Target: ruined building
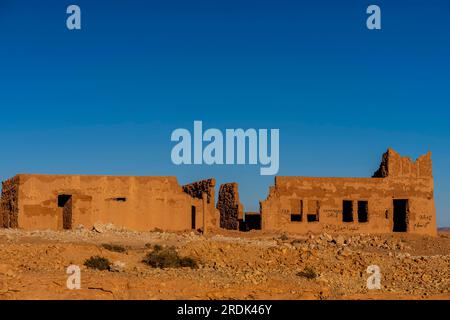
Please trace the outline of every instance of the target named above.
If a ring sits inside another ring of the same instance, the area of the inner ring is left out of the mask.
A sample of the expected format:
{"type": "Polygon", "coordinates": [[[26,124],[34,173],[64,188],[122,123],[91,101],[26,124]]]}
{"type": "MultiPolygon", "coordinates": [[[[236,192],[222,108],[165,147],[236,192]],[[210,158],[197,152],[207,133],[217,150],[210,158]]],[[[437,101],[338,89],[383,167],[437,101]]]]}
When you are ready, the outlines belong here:
{"type": "Polygon", "coordinates": [[[10,228],[63,230],[75,228],[80,225],[90,229],[95,223],[111,223],[122,228],[140,231],[148,231],[156,228],[170,231],[196,229],[211,230],[220,228],[245,231],[256,229],[274,232],[302,233],[313,232],[379,233],[402,232],[436,235],[436,216],[431,154],[421,156],[414,163],[409,157],[402,157],[390,148],[383,156],[381,165],[372,178],[342,178],[276,177],[274,186],[270,187],[268,197],[260,203],[260,212],[245,212],[239,198],[237,183],[227,183],[220,186],[217,207],[215,207],[215,179],[207,179],[180,187],[175,177],[131,177],[64,175],[37,175],[21,174],[3,182],[0,206],[0,226],[10,228]]]}
{"type": "Polygon", "coordinates": [[[261,202],[262,230],[277,230],[296,233],[313,232],[345,232],[378,233],[401,232],[436,235],[436,212],[434,200],[434,185],[432,171],[431,153],[420,157],[414,163],[409,157],[402,157],[390,148],[383,156],[381,165],[372,178],[321,178],[299,177],[275,177],[275,185],[271,187],[267,199],[261,202]]]}
{"type": "Polygon", "coordinates": [[[0,222],[3,227],[31,229],[49,229],[58,230],[75,228],[80,225],[91,229],[95,223],[112,224],[127,229],[141,231],[148,231],[157,228],[165,230],[173,230],[204,229],[208,227],[218,227],[218,221],[214,201],[214,179],[205,180],[180,187],[175,177],[124,177],[102,176],[64,175],[36,175],[20,174],[3,182],[2,195],[0,205],[0,222]]]}

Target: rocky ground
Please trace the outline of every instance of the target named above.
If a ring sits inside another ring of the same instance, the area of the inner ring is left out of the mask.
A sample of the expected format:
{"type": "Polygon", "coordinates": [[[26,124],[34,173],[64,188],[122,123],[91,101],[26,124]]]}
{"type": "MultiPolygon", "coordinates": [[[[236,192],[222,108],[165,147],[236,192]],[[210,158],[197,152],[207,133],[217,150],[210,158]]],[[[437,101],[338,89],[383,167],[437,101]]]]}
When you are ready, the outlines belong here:
{"type": "Polygon", "coordinates": [[[203,235],[192,232],[182,233],[153,232],[141,233],[118,230],[111,226],[98,226],[97,230],[49,231],[25,231],[0,228],[0,299],[445,299],[450,300],[450,232],[441,232],[438,237],[418,236],[402,234],[388,235],[334,235],[330,234],[308,235],[271,234],[254,231],[247,233],[220,231],[203,235]],[[199,268],[172,268],[164,269],[152,268],[141,261],[156,243],[164,247],[175,246],[181,257],[190,257],[198,261],[199,268]],[[67,288],[67,269],[68,265],[78,265],[81,269],[81,290],[71,290],[67,288]],[[381,273],[381,290],[367,290],[367,268],[372,265],[379,266],[381,273]],[[106,257],[113,264],[112,271],[101,271],[88,268],[83,263],[92,256],[106,257]],[[114,252],[104,248],[103,244],[119,245],[127,250],[123,252],[114,252]]]}

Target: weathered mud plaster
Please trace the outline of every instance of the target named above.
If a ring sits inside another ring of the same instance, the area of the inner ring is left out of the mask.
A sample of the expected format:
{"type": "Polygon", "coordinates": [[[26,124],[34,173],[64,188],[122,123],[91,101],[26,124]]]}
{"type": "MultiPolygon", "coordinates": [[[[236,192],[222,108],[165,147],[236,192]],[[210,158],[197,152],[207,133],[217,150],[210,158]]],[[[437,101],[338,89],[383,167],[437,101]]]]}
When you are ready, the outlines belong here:
{"type": "Polygon", "coordinates": [[[218,214],[214,207],[214,180],[207,180],[208,188],[196,191],[195,195],[187,192],[178,183],[176,177],[130,177],[108,176],[60,175],[40,175],[20,174],[11,179],[4,182],[1,203],[1,214],[3,227],[17,227],[25,229],[47,229],[60,230],[64,228],[74,228],[80,225],[90,228],[96,223],[111,223],[117,226],[132,230],[146,231],[158,228],[165,230],[174,230],[201,229],[206,222],[206,227],[218,227],[218,214]],[[203,191],[208,193],[209,204],[204,205],[202,198],[203,191]]]}
{"type": "Polygon", "coordinates": [[[261,207],[262,230],[285,231],[294,233],[323,232],[387,233],[395,231],[421,234],[436,235],[436,212],[434,198],[434,185],[432,171],[431,153],[421,156],[414,163],[409,157],[402,157],[390,148],[383,156],[382,163],[373,178],[322,178],[300,177],[275,177],[275,185],[271,187],[267,199],[260,203],[261,207]],[[344,222],[344,215],[346,215],[350,222],[344,222]]]}

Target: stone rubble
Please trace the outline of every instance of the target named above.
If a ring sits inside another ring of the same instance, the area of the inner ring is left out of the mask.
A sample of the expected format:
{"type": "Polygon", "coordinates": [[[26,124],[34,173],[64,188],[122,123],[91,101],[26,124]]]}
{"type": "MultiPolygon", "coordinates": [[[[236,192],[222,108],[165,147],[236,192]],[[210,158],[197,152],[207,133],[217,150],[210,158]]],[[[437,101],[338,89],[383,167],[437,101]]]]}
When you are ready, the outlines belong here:
{"type": "Polygon", "coordinates": [[[81,266],[84,281],[88,282],[90,287],[105,289],[101,296],[128,299],[160,298],[164,299],[185,298],[232,299],[263,298],[304,299],[308,298],[321,299],[363,298],[379,295],[386,298],[407,297],[417,298],[432,297],[450,299],[450,236],[447,232],[437,237],[402,235],[356,235],[334,234],[286,235],[251,232],[245,234],[232,231],[224,231],[220,234],[203,235],[196,232],[135,232],[116,229],[112,226],[98,226],[102,231],[79,228],[72,231],[26,231],[14,229],[0,229],[0,253],[2,260],[0,267],[0,283],[4,281],[4,287],[0,287],[0,298],[34,298],[33,290],[45,293],[46,297],[59,299],[71,295],[76,298],[98,297],[99,293],[91,290],[67,293],[64,289],[65,269],[70,265],[75,264],[81,266]],[[200,264],[199,269],[153,269],[142,263],[143,256],[156,244],[167,246],[175,246],[180,255],[195,258],[200,264]],[[94,255],[104,256],[112,261],[111,272],[89,270],[83,266],[84,260],[94,255]],[[367,268],[372,265],[379,265],[382,277],[382,289],[378,291],[367,290],[367,268]],[[102,247],[103,243],[120,244],[128,249],[123,253],[111,252],[102,247]],[[299,276],[306,268],[310,268],[318,275],[314,280],[299,276]]]}

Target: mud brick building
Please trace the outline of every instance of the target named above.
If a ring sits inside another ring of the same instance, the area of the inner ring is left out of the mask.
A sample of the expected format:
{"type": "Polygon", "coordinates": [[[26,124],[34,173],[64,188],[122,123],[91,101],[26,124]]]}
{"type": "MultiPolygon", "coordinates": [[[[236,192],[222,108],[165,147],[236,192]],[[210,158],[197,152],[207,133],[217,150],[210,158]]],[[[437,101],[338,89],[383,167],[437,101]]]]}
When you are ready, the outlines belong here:
{"type": "Polygon", "coordinates": [[[276,232],[301,233],[313,232],[378,233],[403,232],[433,235],[437,233],[431,153],[420,157],[414,163],[410,158],[401,156],[390,148],[383,156],[380,167],[371,178],[346,178],[276,177],[274,186],[270,187],[268,197],[260,203],[260,212],[244,213],[244,206],[240,203],[237,183],[227,183],[220,186],[216,209],[215,205],[215,179],[208,179],[182,186],[178,184],[176,177],[135,177],[68,175],[44,175],[20,174],[3,182],[0,206],[0,226],[10,228],[63,230],[75,228],[79,225],[90,228],[97,223],[111,223],[122,228],[139,231],[149,231],[157,228],[170,231],[195,229],[212,230],[219,228],[246,231],[254,229],[276,232]]]}
{"type": "Polygon", "coordinates": [[[267,199],[260,203],[262,230],[281,231],[296,233],[315,232],[342,232],[375,233],[406,232],[410,233],[436,235],[436,212],[434,198],[434,185],[432,171],[431,153],[420,157],[414,163],[409,157],[402,157],[390,148],[383,156],[380,167],[371,178],[322,178],[300,177],[275,177],[275,185],[271,187],[267,199]]]}
{"type": "Polygon", "coordinates": [[[202,229],[209,227],[218,227],[219,222],[214,203],[214,179],[205,180],[180,187],[175,177],[129,177],[107,176],[59,175],[38,175],[20,174],[3,182],[2,195],[0,205],[0,224],[4,227],[30,229],[48,229],[59,230],[75,228],[80,225],[90,229],[96,223],[112,223],[117,226],[136,231],[148,231],[157,228],[165,230],[174,230],[202,229]]]}

